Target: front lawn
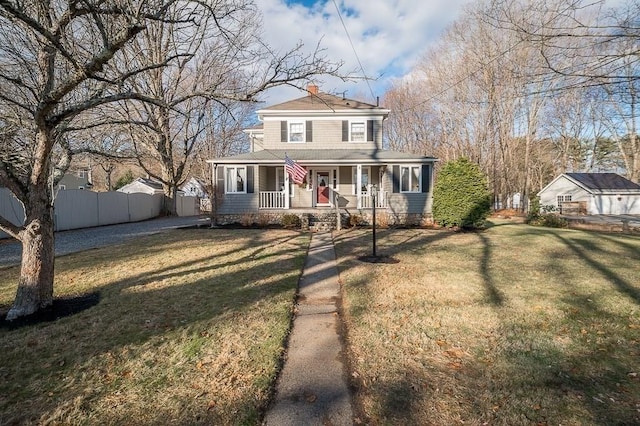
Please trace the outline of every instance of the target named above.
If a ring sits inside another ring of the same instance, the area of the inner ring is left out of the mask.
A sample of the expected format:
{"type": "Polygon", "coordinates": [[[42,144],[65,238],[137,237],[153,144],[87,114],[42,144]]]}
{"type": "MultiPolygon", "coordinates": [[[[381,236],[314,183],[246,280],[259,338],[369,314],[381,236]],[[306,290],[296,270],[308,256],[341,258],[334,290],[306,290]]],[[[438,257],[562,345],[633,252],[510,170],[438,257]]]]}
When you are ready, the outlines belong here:
{"type": "Polygon", "coordinates": [[[444,230],[379,230],[377,251],[400,262],[375,264],[358,261],[358,256],[371,254],[371,230],[347,230],[334,235],[343,289],[351,379],[357,390],[356,399],[361,421],[370,424],[571,425],[640,424],[640,237],[540,228],[498,220],[487,231],[475,233],[457,233],[444,230]]]}
{"type": "MultiPolygon", "coordinates": [[[[296,286],[304,262],[309,236],[295,232],[275,230],[208,230],[178,230],[142,238],[128,243],[62,257],[56,260],[55,297],[69,299],[64,306],[81,311],[54,321],[16,327],[4,322],[0,328],[0,424],[204,424],[256,424],[273,388],[290,323],[296,286]]],[[[6,313],[15,294],[18,268],[0,269],[0,312],[6,313]]]]}

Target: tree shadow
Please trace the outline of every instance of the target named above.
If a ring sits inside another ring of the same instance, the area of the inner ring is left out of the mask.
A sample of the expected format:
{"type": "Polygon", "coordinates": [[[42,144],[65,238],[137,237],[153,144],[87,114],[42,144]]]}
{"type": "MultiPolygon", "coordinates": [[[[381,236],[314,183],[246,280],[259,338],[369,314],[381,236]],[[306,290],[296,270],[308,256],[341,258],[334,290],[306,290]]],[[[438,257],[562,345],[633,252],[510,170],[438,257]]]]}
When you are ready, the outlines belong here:
{"type": "MultiPolygon", "coordinates": [[[[211,321],[228,321],[250,312],[258,304],[275,300],[285,293],[291,293],[290,309],[292,313],[295,290],[305,253],[299,233],[265,238],[257,231],[242,232],[243,241],[195,259],[185,259],[149,272],[134,273],[122,279],[106,282],[94,291],[83,296],[56,299],[52,312],[40,318],[32,318],[0,328],[3,339],[11,348],[0,355],[0,383],[0,395],[16,395],[15,387],[19,384],[24,388],[37,388],[43,373],[38,366],[45,364],[53,365],[55,377],[71,376],[84,369],[91,359],[105,355],[114,354],[147,344],[169,334],[193,329],[196,337],[201,338],[199,331],[208,337],[206,326],[211,321]],[[8,367],[19,359],[21,364],[37,366],[30,373],[17,375],[19,370],[8,367]],[[52,353],[50,347],[65,348],[72,344],[73,348],[60,353],[52,353]],[[226,261],[217,263],[216,259],[227,257],[226,261]],[[214,269],[215,274],[204,274],[214,269]]],[[[28,418],[13,418],[17,423],[35,421],[45,412],[52,413],[64,405],[64,401],[45,397],[47,389],[57,392],[64,383],[50,382],[42,389],[45,399],[38,398],[42,413],[35,415],[31,411],[28,418]]],[[[238,241],[236,231],[197,230],[196,239],[213,237],[216,242],[227,240],[238,241]]],[[[95,266],[96,273],[101,269],[100,263],[112,264],[129,258],[125,250],[113,250],[113,256],[101,258],[95,266]]],[[[212,424],[215,412],[208,412],[204,406],[201,421],[187,416],[180,421],[186,424],[212,424]]],[[[64,390],[65,401],[87,397],[80,388],[70,387],[64,390]]],[[[240,407],[255,405],[255,396],[248,395],[246,400],[239,399],[233,403],[240,407]]],[[[162,242],[149,249],[154,253],[168,252],[167,246],[162,242]]],[[[9,422],[9,418],[0,410],[0,423],[9,422]]],[[[164,407],[156,407],[160,420],[165,412],[164,407]]],[[[0,408],[14,399],[0,399],[0,408]]],[[[215,341],[214,335],[206,338],[215,341]]],[[[259,411],[265,407],[253,407],[259,411]]],[[[73,263],[66,268],[75,268],[73,263]]]]}
{"type": "Polygon", "coordinates": [[[477,235],[482,244],[482,256],[479,261],[480,271],[487,296],[489,302],[496,306],[502,306],[504,302],[504,296],[500,290],[497,287],[491,273],[492,247],[490,241],[482,232],[478,232],[477,235]]]}
{"type": "Polygon", "coordinates": [[[610,282],[622,293],[626,295],[636,303],[640,305],[640,289],[628,282],[616,273],[597,260],[590,254],[596,254],[599,250],[598,246],[591,242],[578,239],[570,239],[565,237],[559,233],[552,234],[562,242],[578,256],[610,282]]]}
{"type": "MultiPolygon", "coordinates": [[[[459,369],[447,369],[441,366],[424,364],[427,372],[413,369],[422,361],[419,351],[405,356],[410,359],[405,366],[389,365],[389,371],[364,384],[352,379],[357,401],[358,393],[379,395],[374,405],[369,407],[381,424],[443,424],[424,416],[425,407],[438,407],[440,391],[455,393],[459,411],[451,414],[451,423],[496,424],[545,424],[553,422],[554,409],[565,404],[573,410],[580,410],[576,418],[590,419],[595,424],[639,424],[640,416],[632,409],[635,397],[630,390],[635,378],[628,373],[636,368],[615,355],[624,344],[631,351],[636,341],[633,329],[620,330],[619,325],[629,323],[629,313],[599,309],[588,294],[581,294],[571,286],[581,278],[568,274],[563,264],[568,252],[572,252],[634,302],[639,303],[638,290],[629,280],[597,258],[600,247],[597,242],[583,240],[571,233],[576,231],[541,229],[519,225],[509,236],[533,234],[558,241],[541,261],[545,263],[545,270],[558,286],[560,317],[559,335],[546,335],[535,328],[538,320],[545,318],[544,303],[538,316],[526,319],[508,306],[510,286],[501,287],[511,279],[494,273],[492,269],[497,251],[506,249],[486,233],[476,233],[482,254],[476,260],[490,306],[495,307],[499,330],[498,337],[506,342],[498,351],[490,352],[491,362],[468,357],[462,360],[459,369]],[[457,376],[474,377],[476,386],[456,387],[456,382],[450,382],[452,388],[435,390],[427,383],[433,375],[444,377],[457,376]],[[493,401],[478,401],[478,387],[487,388],[493,401]],[[496,377],[490,373],[497,365],[506,370],[496,377]],[[598,340],[597,350],[586,342],[598,340]],[[515,404],[513,409],[502,410],[502,405],[515,404]],[[603,329],[589,328],[589,322],[603,329]],[[544,396],[544,400],[536,400],[537,395],[544,396]]],[[[429,250],[429,243],[454,235],[445,233],[441,235],[412,235],[394,239],[384,234],[388,239],[401,243],[396,246],[388,241],[382,246],[391,253],[410,252],[416,255],[411,261],[421,261],[420,254],[429,250]]],[[[355,295],[351,314],[357,317],[365,310],[380,309],[371,302],[373,295],[368,284],[379,272],[377,267],[367,267],[348,285],[362,294],[355,295]]],[[[345,244],[348,250],[341,250],[347,259],[339,259],[342,268],[357,267],[351,260],[364,241],[361,235],[337,237],[336,245],[345,244]]],[[[638,257],[638,248],[625,239],[614,243],[630,254],[629,259],[632,263],[638,257]]],[[[525,278],[516,276],[514,284],[526,286],[525,278]]],[[[384,272],[388,275],[394,265],[388,265],[384,272]]],[[[398,336],[398,341],[403,343],[403,336],[398,336]]],[[[366,414],[359,414],[365,420],[366,414]]]]}

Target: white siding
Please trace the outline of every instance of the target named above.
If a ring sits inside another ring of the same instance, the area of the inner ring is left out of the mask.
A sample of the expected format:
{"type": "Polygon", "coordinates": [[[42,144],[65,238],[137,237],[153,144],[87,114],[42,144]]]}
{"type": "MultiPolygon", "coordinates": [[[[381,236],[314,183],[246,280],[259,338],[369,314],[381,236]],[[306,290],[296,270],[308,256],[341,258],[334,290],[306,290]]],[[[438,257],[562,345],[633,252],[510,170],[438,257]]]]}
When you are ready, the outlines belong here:
{"type": "Polygon", "coordinates": [[[571,195],[571,202],[582,201],[589,203],[591,200],[591,194],[574,183],[564,176],[561,176],[542,191],[539,193],[541,206],[550,205],[557,206],[557,195],[571,195]]]}
{"type": "Polygon", "coordinates": [[[640,215],[640,194],[634,194],[630,195],[621,194],[619,195],[596,195],[591,198],[588,209],[588,214],[610,214],[614,215],[629,214],[640,215]]]}

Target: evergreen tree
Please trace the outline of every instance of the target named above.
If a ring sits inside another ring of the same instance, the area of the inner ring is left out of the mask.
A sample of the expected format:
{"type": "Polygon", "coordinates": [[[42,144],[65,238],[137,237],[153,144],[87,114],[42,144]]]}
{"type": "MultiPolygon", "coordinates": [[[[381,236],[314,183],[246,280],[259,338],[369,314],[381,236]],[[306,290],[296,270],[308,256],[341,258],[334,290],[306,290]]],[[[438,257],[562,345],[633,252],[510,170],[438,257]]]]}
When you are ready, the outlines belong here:
{"type": "Polygon", "coordinates": [[[482,226],[490,212],[491,198],[486,179],[477,165],[464,158],[445,163],[438,175],[434,190],[433,215],[436,222],[442,226],[448,227],[477,228],[482,226]]]}

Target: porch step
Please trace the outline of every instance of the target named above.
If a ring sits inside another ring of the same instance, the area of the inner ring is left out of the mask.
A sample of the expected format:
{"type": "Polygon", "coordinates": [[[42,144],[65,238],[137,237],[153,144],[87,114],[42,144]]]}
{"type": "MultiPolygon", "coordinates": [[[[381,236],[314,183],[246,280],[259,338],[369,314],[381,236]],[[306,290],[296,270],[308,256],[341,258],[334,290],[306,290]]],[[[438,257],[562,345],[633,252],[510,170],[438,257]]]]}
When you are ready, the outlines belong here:
{"type": "Polygon", "coordinates": [[[309,226],[310,231],[313,232],[325,232],[335,230],[336,226],[335,222],[315,222],[315,223],[309,226]]]}
{"type": "Polygon", "coordinates": [[[310,231],[315,232],[322,232],[331,231],[336,229],[336,217],[335,213],[324,213],[320,214],[309,214],[309,227],[310,231]]]}

